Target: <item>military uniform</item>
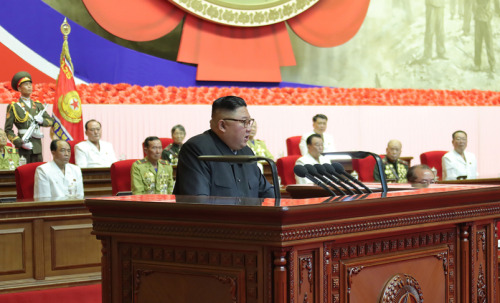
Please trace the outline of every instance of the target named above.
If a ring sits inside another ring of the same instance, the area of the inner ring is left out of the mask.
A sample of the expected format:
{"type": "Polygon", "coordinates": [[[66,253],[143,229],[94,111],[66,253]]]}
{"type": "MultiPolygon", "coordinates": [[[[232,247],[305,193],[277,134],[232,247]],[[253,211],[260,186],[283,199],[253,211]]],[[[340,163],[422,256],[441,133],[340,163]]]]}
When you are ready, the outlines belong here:
{"type": "MultiPolygon", "coordinates": [[[[30,126],[35,116],[44,109],[44,106],[38,101],[31,100],[31,106],[29,106],[20,98],[17,102],[13,102],[7,106],[6,120],[4,129],[8,138],[19,150],[19,155],[24,156],[28,163],[37,162],[42,162],[42,147],[41,138],[35,138],[32,136],[29,141],[33,144],[33,148],[30,151],[21,147],[23,144],[22,137],[26,132],[30,126]],[[15,125],[18,130],[18,135],[15,134],[13,127],[15,125]]],[[[12,88],[17,91],[19,85],[27,81],[31,82],[31,76],[25,72],[21,72],[16,74],[12,80],[12,88]]],[[[49,116],[47,112],[44,112],[42,126],[48,127],[53,125],[54,119],[49,116]]]]}
{"type": "Polygon", "coordinates": [[[159,160],[157,165],[158,171],[156,171],[151,163],[145,157],[144,159],[138,160],[132,165],[131,172],[131,188],[133,194],[161,194],[159,193],[171,194],[173,189],[173,172],[172,168],[166,160],[159,160]]]}
{"type": "Polygon", "coordinates": [[[166,160],[173,164],[177,164],[178,160],[178,156],[182,145],[172,143],[168,145],[162,152],[161,158],[164,160],[166,160]]]}
{"type": "MultiPolygon", "coordinates": [[[[386,178],[387,182],[398,183],[407,183],[408,162],[404,161],[405,160],[398,159],[396,163],[390,163],[386,157],[382,159],[383,168],[386,178]]],[[[375,181],[380,181],[380,174],[376,165],[373,173],[375,181]]]]}
{"type": "Polygon", "coordinates": [[[17,149],[8,146],[4,146],[0,153],[0,170],[9,170],[10,168],[10,161],[14,161],[13,162],[16,168],[19,166],[19,155],[17,149]]]}
{"type": "Polygon", "coordinates": [[[272,154],[269,151],[264,141],[260,140],[249,140],[247,143],[247,144],[257,157],[258,156],[262,156],[267,158],[274,159],[272,154]]]}

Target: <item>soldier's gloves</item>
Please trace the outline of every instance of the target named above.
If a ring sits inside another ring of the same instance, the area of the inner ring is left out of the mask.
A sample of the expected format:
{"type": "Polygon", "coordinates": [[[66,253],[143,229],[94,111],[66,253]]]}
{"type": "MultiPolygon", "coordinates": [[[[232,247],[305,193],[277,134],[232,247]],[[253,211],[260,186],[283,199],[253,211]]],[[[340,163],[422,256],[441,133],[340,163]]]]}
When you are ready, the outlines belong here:
{"type": "Polygon", "coordinates": [[[28,143],[24,143],[22,144],[22,148],[29,150],[32,150],[33,148],[33,143],[31,142],[26,142],[28,143]]]}
{"type": "Polygon", "coordinates": [[[40,125],[44,124],[43,123],[43,117],[38,115],[37,114],[34,118],[36,122],[40,125]]]}

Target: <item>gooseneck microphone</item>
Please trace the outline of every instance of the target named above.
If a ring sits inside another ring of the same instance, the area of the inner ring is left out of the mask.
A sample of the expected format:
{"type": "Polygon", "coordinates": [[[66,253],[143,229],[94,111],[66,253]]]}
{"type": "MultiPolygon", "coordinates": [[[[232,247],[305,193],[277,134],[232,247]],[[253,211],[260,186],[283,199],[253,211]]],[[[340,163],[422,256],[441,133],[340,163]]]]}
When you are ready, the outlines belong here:
{"type": "Polygon", "coordinates": [[[337,196],[331,189],[308,173],[306,168],[304,166],[300,165],[296,165],[294,168],[294,173],[298,176],[302,178],[304,178],[304,177],[310,180],[315,184],[321,187],[326,190],[333,196],[337,196]]]}
{"type": "Polygon", "coordinates": [[[318,173],[319,174],[326,177],[326,178],[339,185],[346,190],[349,194],[354,195],[355,195],[355,191],[354,193],[351,189],[343,183],[341,178],[339,178],[329,173],[322,164],[315,164],[314,166],[318,173]]]}
{"type": "Polygon", "coordinates": [[[355,189],[359,194],[363,194],[363,192],[359,187],[354,184],[348,179],[343,175],[338,172],[331,164],[327,163],[323,164],[323,165],[326,171],[337,178],[341,180],[347,184],[351,187],[355,189]]]}
{"type": "Polygon", "coordinates": [[[336,162],[332,164],[333,168],[339,173],[346,177],[355,183],[364,188],[367,192],[372,193],[373,193],[367,186],[357,179],[352,176],[346,172],[343,166],[339,163],[336,162]]]}
{"type": "Polygon", "coordinates": [[[312,175],[331,187],[337,191],[341,193],[342,197],[343,196],[347,194],[338,187],[338,186],[333,183],[328,179],[318,172],[316,168],[310,164],[306,164],[303,166],[307,169],[308,173],[312,175]]]}

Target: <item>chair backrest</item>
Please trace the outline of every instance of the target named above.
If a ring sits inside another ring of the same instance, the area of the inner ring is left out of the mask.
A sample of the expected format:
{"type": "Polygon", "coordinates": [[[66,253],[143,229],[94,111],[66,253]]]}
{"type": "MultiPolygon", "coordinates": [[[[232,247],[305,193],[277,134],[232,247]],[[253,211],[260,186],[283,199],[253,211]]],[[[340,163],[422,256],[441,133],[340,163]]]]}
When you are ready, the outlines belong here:
{"type": "Polygon", "coordinates": [[[299,146],[302,136],[294,136],[286,139],[287,153],[288,156],[297,155],[301,156],[301,152],[299,146]]]}
{"type": "Polygon", "coordinates": [[[291,184],[296,184],[296,182],[295,175],[293,170],[297,159],[301,157],[300,155],[294,155],[290,156],[287,156],[279,158],[276,163],[277,167],[278,175],[280,176],[281,180],[281,184],[285,186],[291,184]]]}
{"type": "Polygon", "coordinates": [[[67,141],[69,144],[71,148],[71,155],[69,161],[69,163],[74,164],[76,164],[75,159],[75,145],[83,141],[67,141]]]}
{"type": "Polygon", "coordinates": [[[34,193],[34,180],[36,168],[46,162],[34,162],[36,163],[31,163],[20,166],[16,168],[15,173],[16,187],[17,195],[17,199],[33,199],[34,193]]]}
{"type": "Polygon", "coordinates": [[[122,192],[131,191],[131,167],[137,159],[128,159],[126,160],[122,160],[116,162],[111,165],[110,172],[112,188],[112,195],[116,195],[118,192],[122,192]]]}
{"type": "Polygon", "coordinates": [[[436,168],[439,179],[442,180],[442,157],[448,152],[446,151],[429,151],[421,154],[420,153],[420,158],[421,164],[425,164],[432,168],[432,167],[436,168]]]}
{"type": "MultiPolygon", "coordinates": [[[[352,167],[358,174],[358,179],[363,182],[373,182],[374,180],[373,173],[376,163],[375,159],[371,156],[369,156],[363,159],[352,159],[352,167]]],[[[385,155],[380,155],[381,159],[385,157],[385,155]]]]}
{"type": "MultiPolygon", "coordinates": [[[[162,150],[166,148],[169,144],[173,143],[173,139],[171,138],[159,138],[162,144],[162,150]]],[[[146,154],[144,152],[144,143],[142,143],[143,153],[145,158],[146,154]]]]}

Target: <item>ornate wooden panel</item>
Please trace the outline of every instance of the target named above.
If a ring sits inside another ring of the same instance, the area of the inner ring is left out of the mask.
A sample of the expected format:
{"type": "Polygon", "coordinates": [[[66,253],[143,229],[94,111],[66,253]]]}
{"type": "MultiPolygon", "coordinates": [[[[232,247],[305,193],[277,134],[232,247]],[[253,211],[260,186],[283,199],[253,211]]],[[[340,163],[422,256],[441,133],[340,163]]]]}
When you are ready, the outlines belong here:
{"type": "Polygon", "coordinates": [[[156,302],[160,299],[165,302],[231,302],[258,302],[259,295],[257,287],[259,277],[256,251],[231,251],[218,249],[198,247],[183,247],[147,244],[143,245],[120,243],[117,247],[121,276],[121,302],[156,302]]]}
{"type": "Polygon", "coordinates": [[[292,200],[283,198],[280,206],[274,206],[274,201],[238,198],[233,201],[229,198],[207,197],[137,196],[90,199],[85,202],[94,216],[93,233],[103,241],[103,302],[135,302],[157,299],[148,295],[157,291],[163,294],[168,284],[175,285],[164,297],[177,290],[176,299],[189,297],[193,301],[200,300],[189,292],[198,288],[204,294],[221,302],[295,303],[358,302],[434,302],[438,303],[479,302],[494,302],[497,259],[493,222],[500,216],[500,187],[470,187],[451,188],[438,186],[410,192],[364,195],[347,202],[317,199],[292,200]],[[255,259],[251,266],[247,263],[248,258],[255,259]]]}
{"type": "Polygon", "coordinates": [[[456,284],[455,266],[457,233],[455,229],[440,230],[398,235],[370,240],[343,243],[331,246],[332,264],[332,302],[363,302],[369,298],[382,298],[384,286],[398,273],[407,274],[415,278],[426,295],[426,302],[454,302],[456,297],[454,289],[456,284]]]}

